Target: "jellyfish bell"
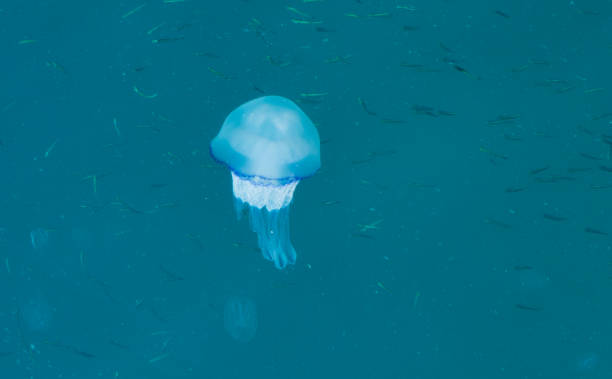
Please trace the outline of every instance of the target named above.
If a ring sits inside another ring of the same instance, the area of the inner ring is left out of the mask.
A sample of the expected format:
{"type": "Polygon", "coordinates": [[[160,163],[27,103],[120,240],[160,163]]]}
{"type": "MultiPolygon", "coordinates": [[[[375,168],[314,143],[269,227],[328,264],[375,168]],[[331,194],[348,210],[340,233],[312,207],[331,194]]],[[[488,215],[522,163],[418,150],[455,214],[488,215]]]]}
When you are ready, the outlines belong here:
{"type": "Polygon", "coordinates": [[[273,262],[280,269],[295,263],[296,254],[289,237],[289,207],[296,187],[300,180],[313,174],[320,168],[320,140],[317,130],[312,122],[297,105],[290,100],[279,96],[265,96],[250,101],[233,110],[225,120],[218,134],[211,142],[210,149],[212,157],[229,167],[231,171],[233,191],[239,218],[244,207],[248,207],[251,227],[258,237],[258,244],[265,258],[273,262]]]}
{"type": "Polygon", "coordinates": [[[313,175],[320,166],[320,145],[318,132],[312,122],[297,105],[290,100],[279,96],[265,96],[250,101],[233,110],[225,120],[218,134],[211,142],[211,152],[214,158],[228,166],[233,172],[242,177],[256,177],[277,181],[283,184],[313,175]]]}

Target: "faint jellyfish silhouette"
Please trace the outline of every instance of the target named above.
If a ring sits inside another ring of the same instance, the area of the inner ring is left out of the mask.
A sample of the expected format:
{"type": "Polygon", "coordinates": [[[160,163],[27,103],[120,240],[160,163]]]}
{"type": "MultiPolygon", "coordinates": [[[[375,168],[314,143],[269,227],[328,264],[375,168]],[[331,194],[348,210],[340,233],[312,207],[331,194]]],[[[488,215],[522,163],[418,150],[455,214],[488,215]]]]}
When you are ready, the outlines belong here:
{"type": "Polygon", "coordinates": [[[44,331],[48,328],[51,321],[53,312],[51,306],[39,290],[34,290],[25,292],[22,302],[20,300],[20,317],[26,330],[33,332],[40,332],[44,331]]]}
{"type": "Polygon", "coordinates": [[[244,343],[251,341],[255,336],[258,323],[255,303],[249,299],[241,297],[232,297],[227,300],[224,309],[224,326],[229,335],[235,340],[244,343]]]}
{"type": "Polygon", "coordinates": [[[49,234],[47,229],[41,228],[35,228],[30,233],[30,241],[32,245],[35,250],[41,250],[45,248],[47,244],[49,239],[49,234]]]}
{"type": "Polygon", "coordinates": [[[594,352],[588,352],[579,355],[575,360],[575,367],[578,372],[584,373],[596,371],[596,370],[599,365],[600,359],[600,355],[594,352]]]}
{"type": "Polygon", "coordinates": [[[225,120],[217,136],[211,141],[210,148],[212,157],[230,167],[236,208],[239,218],[244,207],[248,207],[252,231],[257,232],[258,244],[264,257],[273,262],[277,268],[281,269],[296,262],[296,253],[291,243],[289,233],[289,207],[296,187],[300,180],[313,174],[320,168],[320,140],[317,130],[312,122],[297,105],[290,100],[279,96],[265,96],[250,101],[233,110],[225,120]]]}

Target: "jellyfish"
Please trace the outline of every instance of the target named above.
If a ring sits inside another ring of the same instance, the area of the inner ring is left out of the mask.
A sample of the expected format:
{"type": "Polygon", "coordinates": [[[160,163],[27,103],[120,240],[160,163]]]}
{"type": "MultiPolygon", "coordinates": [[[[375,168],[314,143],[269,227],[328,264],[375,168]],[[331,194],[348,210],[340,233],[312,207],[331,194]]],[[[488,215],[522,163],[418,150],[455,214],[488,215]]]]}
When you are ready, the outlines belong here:
{"type": "Polygon", "coordinates": [[[224,308],[224,326],[229,335],[235,340],[244,343],[248,342],[254,338],[257,330],[257,317],[256,306],[254,302],[248,298],[236,297],[232,297],[226,301],[224,308]]]}
{"type": "Polygon", "coordinates": [[[47,229],[41,228],[36,228],[30,232],[30,239],[32,246],[35,250],[40,250],[44,248],[47,244],[49,239],[49,233],[47,229]]]}
{"type": "Polygon", "coordinates": [[[24,285],[20,290],[22,299],[19,302],[19,315],[24,327],[31,332],[44,332],[49,328],[53,315],[53,309],[50,303],[48,302],[43,293],[39,288],[28,288],[28,285],[24,285]]]}
{"type": "Polygon", "coordinates": [[[312,122],[297,105],[290,100],[279,96],[264,96],[250,101],[233,110],[225,120],[217,136],[211,141],[210,148],[212,157],[227,166],[231,171],[232,185],[238,219],[246,207],[248,211],[251,230],[257,234],[258,245],[265,259],[272,261],[278,270],[296,262],[296,252],[290,240],[289,225],[289,207],[295,190],[300,180],[313,175],[320,168],[320,140],[317,130],[312,122]]]}

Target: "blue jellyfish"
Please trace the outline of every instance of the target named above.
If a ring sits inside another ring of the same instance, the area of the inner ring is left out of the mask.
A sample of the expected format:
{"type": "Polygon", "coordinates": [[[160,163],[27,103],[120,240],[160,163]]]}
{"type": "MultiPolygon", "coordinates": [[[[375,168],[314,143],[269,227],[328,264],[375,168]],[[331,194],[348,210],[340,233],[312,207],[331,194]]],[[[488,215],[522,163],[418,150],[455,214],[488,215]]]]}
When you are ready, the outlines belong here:
{"type": "Polygon", "coordinates": [[[289,207],[296,187],[301,179],[312,175],[320,168],[320,140],[317,130],[312,122],[297,105],[290,100],[279,96],[265,96],[250,101],[233,110],[225,120],[218,134],[210,144],[211,156],[230,168],[236,209],[239,219],[244,208],[248,207],[251,228],[257,235],[259,247],[265,259],[273,262],[279,270],[296,261],[296,253],[291,243],[289,233],[289,207]]]}

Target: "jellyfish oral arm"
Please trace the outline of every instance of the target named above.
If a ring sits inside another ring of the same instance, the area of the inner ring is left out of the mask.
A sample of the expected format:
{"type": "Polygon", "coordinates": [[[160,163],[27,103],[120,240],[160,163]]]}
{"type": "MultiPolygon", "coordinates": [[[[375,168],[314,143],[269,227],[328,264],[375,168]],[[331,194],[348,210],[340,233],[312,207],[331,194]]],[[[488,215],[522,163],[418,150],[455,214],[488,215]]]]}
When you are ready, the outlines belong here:
{"type": "Polygon", "coordinates": [[[234,198],[238,199],[252,207],[260,208],[267,208],[268,211],[274,211],[289,206],[293,198],[294,191],[300,180],[295,180],[285,184],[270,180],[255,177],[251,178],[242,177],[232,171],[232,181],[234,198]]]}
{"type": "Polygon", "coordinates": [[[236,202],[236,208],[239,219],[244,206],[248,206],[249,220],[252,230],[257,234],[258,244],[265,259],[273,262],[278,269],[282,269],[291,264],[295,264],[296,258],[296,252],[290,240],[289,229],[289,208],[298,180],[283,184],[281,182],[258,178],[248,178],[242,177],[232,172],[233,191],[236,202]]]}

